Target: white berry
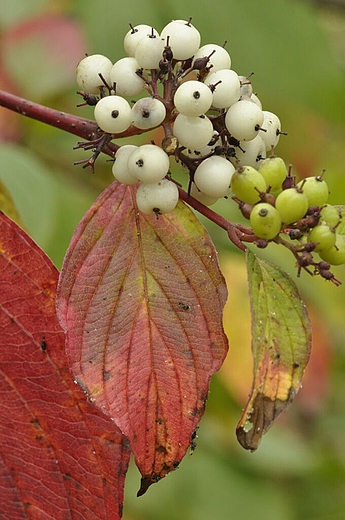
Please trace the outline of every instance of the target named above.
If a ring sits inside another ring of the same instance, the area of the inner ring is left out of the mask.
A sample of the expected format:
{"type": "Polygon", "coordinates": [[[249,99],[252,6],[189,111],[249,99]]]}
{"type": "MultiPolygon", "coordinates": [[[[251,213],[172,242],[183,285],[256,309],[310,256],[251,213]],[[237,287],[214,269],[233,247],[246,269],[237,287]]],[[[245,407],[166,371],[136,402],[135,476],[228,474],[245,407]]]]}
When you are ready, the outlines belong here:
{"type": "Polygon", "coordinates": [[[122,145],[117,151],[115,155],[115,160],[112,168],[112,172],[116,180],[126,185],[132,185],[137,183],[138,179],[132,176],[128,168],[128,159],[132,152],[138,148],[137,146],[133,145],[122,145]]]}
{"type": "Polygon", "coordinates": [[[146,69],[159,69],[159,63],[162,58],[164,47],[164,39],[154,36],[150,35],[143,38],[138,42],[135,52],[135,58],[141,68],[146,69]]]}
{"type": "Polygon", "coordinates": [[[246,100],[241,100],[232,105],[228,110],[225,117],[225,124],[231,135],[240,141],[248,141],[255,138],[261,128],[264,118],[263,111],[253,102],[246,100]]]}
{"type": "Polygon", "coordinates": [[[235,71],[227,69],[222,69],[208,75],[205,80],[205,84],[211,86],[213,93],[213,100],[212,105],[217,108],[227,108],[239,100],[241,95],[241,87],[239,77],[235,71]]]}
{"type": "Polygon", "coordinates": [[[76,71],[76,80],[79,88],[85,92],[91,94],[99,94],[100,90],[100,87],[105,86],[99,74],[101,74],[105,81],[108,83],[110,82],[110,71],[113,65],[111,61],[105,56],[99,54],[95,54],[86,57],[79,62],[76,71]]]}
{"type": "Polygon", "coordinates": [[[174,59],[179,60],[185,60],[193,57],[199,48],[201,39],[199,31],[189,22],[184,20],[174,20],[164,27],[161,33],[161,37],[167,42],[167,38],[169,37],[169,44],[172,50],[174,59]]]}
{"type": "Polygon", "coordinates": [[[186,116],[183,114],[178,114],[175,120],[173,131],[175,136],[181,145],[192,150],[199,150],[209,143],[213,134],[213,127],[211,121],[206,116],[192,117],[186,116]]]}
{"type": "Polygon", "coordinates": [[[216,44],[206,44],[199,48],[199,50],[195,53],[194,57],[193,62],[194,63],[196,59],[210,56],[209,60],[206,66],[210,68],[212,73],[218,70],[223,69],[230,69],[231,65],[231,58],[228,52],[222,47],[216,44]]]}
{"type": "Polygon", "coordinates": [[[209,87],[203,83],[194,80],[190,80],[180,85],[176,91],[174,98],[174,103],[177,110],[181,113],[187,116],[193,116],[191,117],[199,116],[207,112],[211,107],[213,98],[212,93],[209,87]]]}
{"type": "Polygon", "coordinates": [[[144,183],[139,185],[136,195],[136,201],[140,211],[146,214],[154,214],[158,215],[170,212],[176,207],[179,197],[178,187],[171,181],[167,179],[163,179],[157,182],[148,184],[144,183]]]}
{"type": "Polygon", "coordinates": [[[113,133],[119,133],[125,131],[130,126],[131,120],[131,108],[128,102],[120,96],[112,95],[100,99],[97,103],[94,110],[94,116],[98,125],[104,132],[113,133]]]}
{"type": "Polygon", "coordinates": [[[116,94],[124,96],[134,96],[141,93],[144,90],[146,83],[137,73],[140,67],[137,61],[132,57],[126,57],[117,61],[113,66],[110,72],[110,82],[112,86],[115,82],[116,90],[116,94]]]}
{"type": "Polygon", "coordinates": [[[129,156],[127,164],[129,171],[133,177],[145,183],[155,183],[164,178],[167,173],[168,173],[170,164],[169,157],[160,147],[152,144],[146,144],[139,147],[129,156]]]}
{"type": "Polygon", "coordinates": [[[152,35],[158,36],[158,32],[150,26],[145,24],[141,24],[134,27],[128,31],[124,38],[124,48],[127,55],[133,57],[135,56],[135,51],[138,43],[143,37],[154,34],[152,35]]]}
{"type": "Polygon", "coordinates": [[[281,123],[278,117],[274,113],[267,111],[263,111],[264,117],[263,121],[262,126],[267,132],[261,132],[261,136],[264,142],[266,147],[266,151],[269,151],[277,146],[280,137],[281,129],[281,123]]]}
{"type": "Polygon", "coordinates": [[[233,161],[238,160],[242,166],[250,166],[254,168],[258,168],[262,160],[266,158],[266,147],[261,134],[249,141],[243,141],[240,143],[240,147],[236,148],[236,157],[233,161]]]}
{"type": "Polygon", "coordinates": [[[132,121],[133,125],[140,129],[146,129],[153,128],[161,124],[165,118],[166,114],[166,109],[163,103],[159,100],[154,98],[149,97],[145,97],[140,99],[133,105],[132,110],[132,121]]]}
{"type": "Polygon", "coordinates": [[[198,189],[207,195],[218,198],[226,196],[229,191],[232,176],[235,171],[234,166],[229,161],[222,157],[218,156],[212,156],[202,161],[194,173],[194,181],[198,189]]]}
{"type": "Polygon", "coordinates": [[[199,190],[197,186],[193,183],[191,187],[190,194],[190,195],[203,204],[207,206],[213,205],[214,203],[218,201],[218,197],[214,197],[206,194],[199,190]]]}

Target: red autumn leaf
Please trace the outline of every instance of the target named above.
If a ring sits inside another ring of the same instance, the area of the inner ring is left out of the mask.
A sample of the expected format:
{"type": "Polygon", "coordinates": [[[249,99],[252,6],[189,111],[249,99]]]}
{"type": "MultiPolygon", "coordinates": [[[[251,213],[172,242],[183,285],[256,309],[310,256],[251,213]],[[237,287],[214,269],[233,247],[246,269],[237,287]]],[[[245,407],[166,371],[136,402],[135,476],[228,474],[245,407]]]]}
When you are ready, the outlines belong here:
{"type": "Polygon", "coordinates": [[[0,470],[0,518],[17,520],[24,519],[53,518],[57,520],[78,519],[121,519],[124,481],[130,455],[127,441],[112,422],[91,403],[87,401],[83,392],[74,382],[69,372],[64,347],[64,334],[58,323],[55,311],[55,297],[58,273],[48,258],[18,226],[4,215],[0,213],[0,351],[0,449],[1,453],[0,470]]]}
{"type": "Polygon", "coordinates": [[[179,464],[187,450],[194,432],[203,414],[211,375],[220,368],[228,349],[227,340],[222,327],[222,312],[226,297],[226,286],[220,271],[214,247],[207,233],[191,211],[181,202],[175,211],[157,218],[139,213],[135,204],[135,188],[113,183],[103,193],[87,213],[77,228],[66,256],[60,279],[57,302],[59,316],[63,327],[67,332],[67,350],[73,374],[100,408],[110,414],[121,430],[129,439],[142,479],[139,495],[179,464]]]}

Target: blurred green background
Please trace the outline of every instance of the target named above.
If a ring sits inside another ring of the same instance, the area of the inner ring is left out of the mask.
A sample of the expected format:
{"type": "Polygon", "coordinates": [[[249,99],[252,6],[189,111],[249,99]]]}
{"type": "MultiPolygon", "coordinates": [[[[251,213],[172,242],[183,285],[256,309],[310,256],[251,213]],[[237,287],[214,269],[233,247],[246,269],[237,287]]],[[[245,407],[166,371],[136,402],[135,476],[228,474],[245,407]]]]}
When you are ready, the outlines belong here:
{"type": "MultiPolygon", "coordinates": [[[[74,0],[3,0],[0,15],[0,88],[60,110],[92,118],[92,108],[75,108],[79,101],[74,80],[75,65],[87,53],[103,53],[114,61],[124,56],[122,41],[129,24],[147,23],[159,30],[172,19],[193,17],[193,22],[202,34],[202,43],[227,43],[234,70],[243,76],[255,71],[252,81],[265,109],[278,113],[288,137],[282,137],[276,152],[294,166],[294,172],[301,176],[317,174],[324,168],[331,192],[330,203],[345,204],[345,2],[276,0],[219,0],[215,2],[144,0],[81,2],[74,0]]],[[[267,434],[255,454],[245,452],[236,441],[235,428],[250,387],[251,368],[250,351],[250,328],[244,257],[233,249],[222,231],[205,222],[216,244],[229,287],[229,300],[225,313],[225,325],[232,348],[223,369],[213,380],[206,412],[198,431],[197,448],[193,456],[187,456],[177,471],[152,488],[140,499],[135,498],[140,476],[133,464],[127,478],[124,520],[222,520],[233,519],[250,520],[345,520],[345,267],[334,268],[334,273],[343,283],[341,288],[303,273],[297,283],[313,317],[314,349],[303,387],[294,404],[267,434]]],[[[105,157],[98,160],[95,176],[72,163],[85,157],[85,152],[73,150],[78,138],[0,108],[0,177],[11,193],[26,228],[59,268],[75,226],[95,198],[111,181],[111,166],[105,157]]],[[[262,255],[279,263],[297,280],[293,257],[272,244],[262,255]]],[[[230,219],[240,219],[234,204],[223,200],[216,208],[230,219]]]]}

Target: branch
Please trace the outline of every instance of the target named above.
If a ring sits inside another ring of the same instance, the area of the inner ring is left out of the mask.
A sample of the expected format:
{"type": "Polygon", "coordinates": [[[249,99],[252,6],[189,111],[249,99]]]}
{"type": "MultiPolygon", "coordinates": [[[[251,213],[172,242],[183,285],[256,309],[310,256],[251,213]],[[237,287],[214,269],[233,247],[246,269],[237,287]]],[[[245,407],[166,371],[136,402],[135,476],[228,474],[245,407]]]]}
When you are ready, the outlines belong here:
{"type": "MultiPolygon", "coordinates": [[[[131,127],[123,133],[111,135],[105,134],[99,129],[96,122],[47,107],[30,101],[4,91],[0,90],[0,105],[19,114],[33,119],[68,132],[88,141],[101,144],[97,149],[96,154],[102,152],[112,157],[119,146],[111,143],[109,139],[127,137],[134,135],[138,135],[146,131],[131,127]]],[[[258,239],[250,229],[244,227],[238,224],[234,224],[222,217],[212,210],[189,195],[183,190],[179,188],[180,198],[207,218],[225,230],[228,234],[229,238],[235,246],[245,252],[246,248],[242,241],[252,242],[258,239]]],[[[94,161],[94,155],[92,158],[80,163],[93,167],[94,161]]],[[[76,148],[83,147],[83,143],[79,143],[76,148]]]]}
{"type": "MultiPolygon", "coordinates": [[[[33,119],[68,132],[88,141],[93,141],[99,139],[104,133],[98,127],[97,122],[60,111],[41,105],[4,91],[0,90],[0,105],[19,114],[33,119]]],[[[141,134],[146,130],[140,130],[132,126],[127,131],[117,134],[113,134],[113,138],[119,138],[128,137],[141,134]]]]}

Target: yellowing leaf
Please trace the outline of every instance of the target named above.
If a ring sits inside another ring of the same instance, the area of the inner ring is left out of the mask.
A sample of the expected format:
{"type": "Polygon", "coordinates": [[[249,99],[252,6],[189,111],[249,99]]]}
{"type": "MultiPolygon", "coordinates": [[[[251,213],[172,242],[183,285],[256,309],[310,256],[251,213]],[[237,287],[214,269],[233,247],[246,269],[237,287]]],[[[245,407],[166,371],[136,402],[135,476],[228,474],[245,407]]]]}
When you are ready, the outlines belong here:
{"type": "Polygon", "coordinates": [[[262,436],[269,428],[277,417],[291,404],[301,385],[301,379],[310,356],[311,342],[311,329],[309,317],[305,306],[301,300],[295,283],[283,269],[257,257],[248,250],[247,255],[247,265],[252,317],[252,351],[254,363],[254,372],[253,383],[249,399],[237,427],[237,437],[241,445],[246,449],[255,450],[258,446],[262,436]]]}

